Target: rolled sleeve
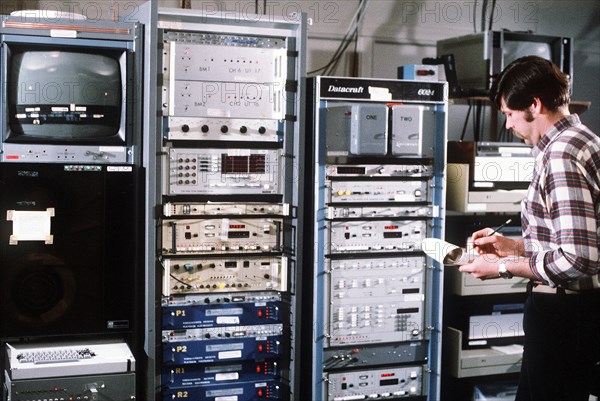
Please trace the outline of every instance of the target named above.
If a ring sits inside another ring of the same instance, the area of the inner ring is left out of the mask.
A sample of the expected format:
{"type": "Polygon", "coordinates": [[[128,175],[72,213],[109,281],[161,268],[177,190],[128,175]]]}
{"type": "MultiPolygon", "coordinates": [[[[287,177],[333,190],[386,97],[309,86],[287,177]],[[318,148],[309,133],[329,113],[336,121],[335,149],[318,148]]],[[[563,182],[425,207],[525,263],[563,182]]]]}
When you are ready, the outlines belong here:
{"type": "Polygon", "coordinates": [[[545,259],[547,252],[541,252],[530,258],[529,265],[533,274],[537,277],[537,280],[543,283],[552,287],[556,287],[556,283],[551,280],[544,267],[545,263],[545,259]]]}

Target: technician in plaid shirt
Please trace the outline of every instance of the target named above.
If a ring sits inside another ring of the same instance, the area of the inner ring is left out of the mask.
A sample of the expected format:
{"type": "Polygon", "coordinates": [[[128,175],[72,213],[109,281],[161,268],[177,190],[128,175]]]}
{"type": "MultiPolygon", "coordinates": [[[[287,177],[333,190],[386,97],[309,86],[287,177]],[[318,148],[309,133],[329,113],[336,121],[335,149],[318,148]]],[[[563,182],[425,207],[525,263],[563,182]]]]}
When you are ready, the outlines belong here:
{"type": "Polygon", "coordinates": [[[522,204],[522,219],[523,239],[515,241],[499,235],[488,236],[492,230],[488,228],[473,233],[473,242],[480,256],[459,270],[483,279],[521,277],[530,279],[523,323],[525,338],[520,380],[516,400],[571,401],[587,401],[600,381],[596,364],[600,359],[600,273],[599,256],[600,232],[600,138],[583,125],[577,115],[569,113],[569,80],[553,63],[535,56],[527,56],[514,61],[495,80],[489,97],[506,117],[506,126],[517,137],[532,145],[535,168],[527,195],[522,204]]]}

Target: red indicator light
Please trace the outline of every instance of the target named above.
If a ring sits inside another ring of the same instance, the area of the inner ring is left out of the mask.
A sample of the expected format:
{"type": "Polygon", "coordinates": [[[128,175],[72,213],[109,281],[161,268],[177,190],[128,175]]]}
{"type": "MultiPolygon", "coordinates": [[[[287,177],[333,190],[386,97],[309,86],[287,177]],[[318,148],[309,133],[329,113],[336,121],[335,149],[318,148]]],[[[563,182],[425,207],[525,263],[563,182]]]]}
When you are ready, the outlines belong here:
{"type": "Polygon", "coordinates": [[[436,73],[432,70],[416,70],[416,75],[421,76],[433,75],[436,73]]]}
{"type": "Polygon", "coordinates": [[[19,158],[19,156],[17,155],[8,155],[4,157],[8,160],[18,160],[19,158]]]}
{"type": "Polygon", "coordinates": [[[258,366],[257,364],[256,369],[256,373],[261,373],[262,370],[259,364],[258,366]]]}
{"type": "Polygon", "coordinates": [[[262,389],[258,389],[257,394],[259,397],[263,397],[263,393],[264,394],[262,389]]]}
{"type": "Polygon", "coordinates": [[[258,317],[263,317],[263,311],[262,310],[258,310],[258,317]]]}
{"type": "Polygon", "coordinates": [[[259,352],[263,352],[264,348],[262,344],[259,344],[258,346],[258,350],[259,352]]]}
{"type": "Polygon", "coordinates": [[[393,373],[385,373],[381,374],[381,377],[393,377],[396,375],[393,373]]]}

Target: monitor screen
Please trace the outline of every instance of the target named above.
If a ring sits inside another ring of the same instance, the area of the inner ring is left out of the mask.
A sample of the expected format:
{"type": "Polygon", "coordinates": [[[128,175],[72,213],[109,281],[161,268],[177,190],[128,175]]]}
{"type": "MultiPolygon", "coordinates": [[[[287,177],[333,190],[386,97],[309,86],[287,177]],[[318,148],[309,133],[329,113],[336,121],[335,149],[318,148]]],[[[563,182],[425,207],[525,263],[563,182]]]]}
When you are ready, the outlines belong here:
{"type": "Polygon", "coordinates": [[[503,46],[503,62],[505,67],[513,61],[521,57],[532,55],[538,56],[548,60],[552,61],[552,51],[550,43],[537,42],[531,41],[509,40],[505,40],[503,46]]]}
{"type": "Polygon", "coordinates": [[[123,111],[124,95],[123,69],[125,68],[124,51],[111,49],[93,50],[70,48],[11,45],[8,53],[10,56],[7,65],[7,81],[8,118],[9,130],[5,138],[6,142],[23,143],[80,143],[123,144],[125,135],[122,131],[124,115],[123,111]]]}
{"type": "Polygon", "coordinates": [[[527,32],[513,32],[512,31],[488,31],[452,38],[444,39],[437,42],[437,51],[438,57],[453,55],[455,67],[452,71],[456,74],[458,87],[466,92],[455,91],[452,95],[457,96],[463,96],[471,94],[487,95],[494,78],[509,64],[518,58],[531,55],[536,55],[553,62],[570,78],[572,86],[573,73],[572,58],[572,39],[567,37],[539,35],[527,32]]]}

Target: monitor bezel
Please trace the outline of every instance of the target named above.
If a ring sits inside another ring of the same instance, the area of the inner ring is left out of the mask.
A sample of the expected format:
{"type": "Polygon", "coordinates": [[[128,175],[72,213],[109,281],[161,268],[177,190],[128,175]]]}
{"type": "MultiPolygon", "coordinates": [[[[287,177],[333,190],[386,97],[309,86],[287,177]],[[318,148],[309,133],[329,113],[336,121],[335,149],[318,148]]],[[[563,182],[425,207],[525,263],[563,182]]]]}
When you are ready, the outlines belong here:
{"type": "Polygon", "coordinates": [[[1,49],[1,67],[0,76],[1,82],[2,108],[0,112],[0,125],[2,129],[1,138],[3,143],[18,144],[32,144],[65,145],[71,146],[82,145],[115,146],[133,146],[133,104],[136,100],[134,96],[134,59],[130,49],[131,41],[114,41],[76,38],[72,39],[18,35],[3,35],[1,49]],[[121,101],[120,122],[117,132],[112,136],[96,137],[69,138],[63,137],[52,139],[29,136],[14,132],[11,127],[11,119],[9,115],[9,90],[14,83],[10,82],[10,68],[13,58],[13,50],[26,51],[27,45],[34,49],[40,49],[76,52],[88,52],[92,49],[96,52],[120,52],[119,60],[121,79],[121,101]]]}
{"type": "Polygon", "coordinates": [[[506,67],[505,58],[503,52],[506,42],[527,42],[549,44],[551,51],[551,61],[558,66],[561,71],[568,75],[572,82],[573,77],[572,64],[572,54],[571,39],[566,37],[543,35],[527,32],[493,31],[493,36],[492,41],[493,45],[490,75],[492,79],[496,76],[506,67]],[[500,51],[498,54],[498,47],[500,51]]]}

